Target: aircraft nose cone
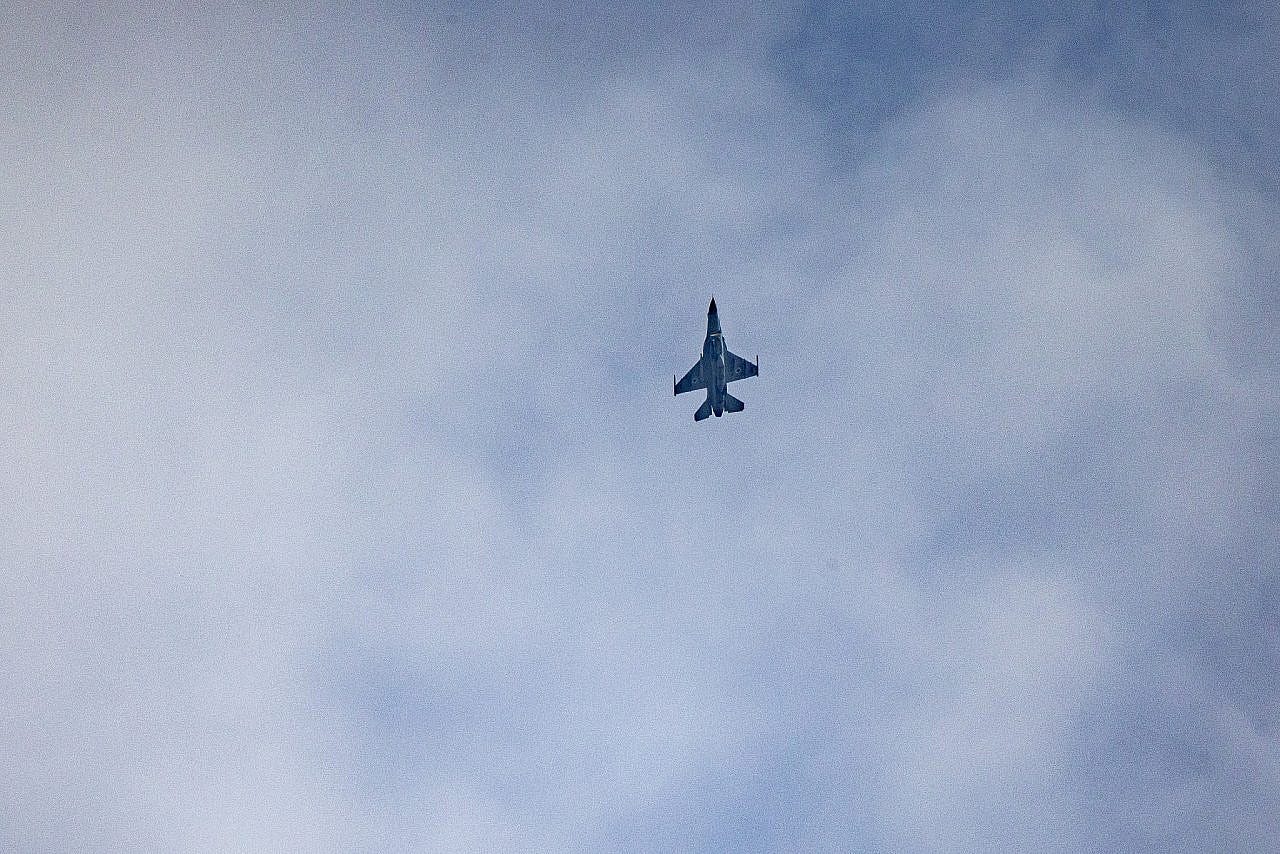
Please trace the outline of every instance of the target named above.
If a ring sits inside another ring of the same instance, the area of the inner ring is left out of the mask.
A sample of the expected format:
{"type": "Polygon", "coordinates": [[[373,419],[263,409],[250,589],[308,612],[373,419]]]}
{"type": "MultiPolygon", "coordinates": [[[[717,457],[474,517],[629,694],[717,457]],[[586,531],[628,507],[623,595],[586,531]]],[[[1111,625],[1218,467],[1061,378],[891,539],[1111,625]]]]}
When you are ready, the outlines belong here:
{"type": "Polygon", "coordinates": [[[708,310],[708,314],[716,314],[717,310],[715,301],[713,296],[710,302],[709,308],[708,310]]]}

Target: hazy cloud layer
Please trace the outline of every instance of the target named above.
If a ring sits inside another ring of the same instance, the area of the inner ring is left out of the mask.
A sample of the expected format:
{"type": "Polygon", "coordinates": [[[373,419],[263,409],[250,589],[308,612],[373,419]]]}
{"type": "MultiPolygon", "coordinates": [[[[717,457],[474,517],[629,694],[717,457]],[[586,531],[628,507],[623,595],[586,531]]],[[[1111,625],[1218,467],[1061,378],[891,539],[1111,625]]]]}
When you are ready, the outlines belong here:
{"type": "MultiPolygon", "coordinates": [[[[4,288],[0,410],[10,456],[6,471],[0,737],[7,787],[0,841],[13,850],[1262,850],[1280,829],[1277,667],[1274,185],[1258,178],[1275,132],[1248,104],[1214,113],[1258,142],[1244,154],[1195,117],[1217,81],[1272,74],[1273,64],[1241,48],[1276,22],[1248,10],[1213,27],[1180,19],[1170,66],[1188,82],[1149,87],[1108,49],[1063,54],[1058,24],[1003,31],[1000,74],[973,58],[986,21],[948,13],[963,63],[931,54],[902,69],[888,12],[851,30],[823,8],[775,14],[675,7],[636,17],[491,7],[418,10],[371,6],[346,14],[27,9],[4,36],[4,288]],[[741,415],[693,426],[695,400],[670,398],[667,381],[694,360],[713,292],[734,351],[762,359],[741,415]],[[1225,58],[1207,90],[1190,59],[1201,49],[1225,58]],[[857,92],[875,55],[883,93],[857,92]]],[[[1100,30],[1136,39],[1131,18],[1100,30]]]]}

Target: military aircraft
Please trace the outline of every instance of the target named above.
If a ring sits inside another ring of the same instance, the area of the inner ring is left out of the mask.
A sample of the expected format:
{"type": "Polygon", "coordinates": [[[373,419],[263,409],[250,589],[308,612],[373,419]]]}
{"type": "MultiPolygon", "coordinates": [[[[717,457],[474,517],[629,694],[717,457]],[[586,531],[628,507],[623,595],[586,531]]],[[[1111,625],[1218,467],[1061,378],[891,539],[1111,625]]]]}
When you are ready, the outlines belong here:
{"type": "Polygon", "coordinates": [[[719,418],[725,411],[738,412],[744,410],[744,403],[728,393],[727,383],[758,375],[758,356],[754,364],[730,352],[725,345],[714,299],[712,297],[708,311],[707,332],[704,342],[702,357],[679,381],[673,381],[675,395],[706,388],[707,398],[694,415],[695,422],[707,419],[712,413],[719,418]]]}

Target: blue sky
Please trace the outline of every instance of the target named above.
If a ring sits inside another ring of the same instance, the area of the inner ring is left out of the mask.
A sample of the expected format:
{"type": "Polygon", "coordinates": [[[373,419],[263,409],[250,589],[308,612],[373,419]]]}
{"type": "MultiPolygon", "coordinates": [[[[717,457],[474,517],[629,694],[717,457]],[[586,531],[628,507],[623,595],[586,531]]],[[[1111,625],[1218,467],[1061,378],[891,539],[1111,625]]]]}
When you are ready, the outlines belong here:
{"type": "Polygon", "coordinates": [[[642,12],[494,3],[183,11],[138,7],[16,8],[2,37],[5,265],[0,410],[9,451],[4,488],[1,751],[6,759],[0,843],[12,850],[265,851],[1259,851],[1280,833],[1276,319],[1277,14],[1266,5],[1178,6],[669,5],[642,12]],[[733,351],[761,360],[761,377],[738,386],[746,412],[698,425],[667,384],[696,358],[712,293],[733,351]]]}

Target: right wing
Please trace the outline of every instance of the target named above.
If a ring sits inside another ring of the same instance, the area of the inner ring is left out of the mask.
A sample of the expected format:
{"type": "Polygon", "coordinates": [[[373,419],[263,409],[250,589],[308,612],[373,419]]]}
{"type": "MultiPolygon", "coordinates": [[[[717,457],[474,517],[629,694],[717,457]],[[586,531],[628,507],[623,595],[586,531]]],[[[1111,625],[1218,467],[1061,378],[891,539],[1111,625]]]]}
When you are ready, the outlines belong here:
{"type": "Polygon", "coordinates": [[[682,379],[675,383],[674,390],[675,396],[683,393],[706,388],[706,382],[701,370],[703,362],[701,358],[686,374],[682,379]]]}
{"type": "Polygon", "coordinates": [[[730,352],[725,351],[726,382],[733,382],[758,375],[758,365],[748,361],[730,352]]]}

